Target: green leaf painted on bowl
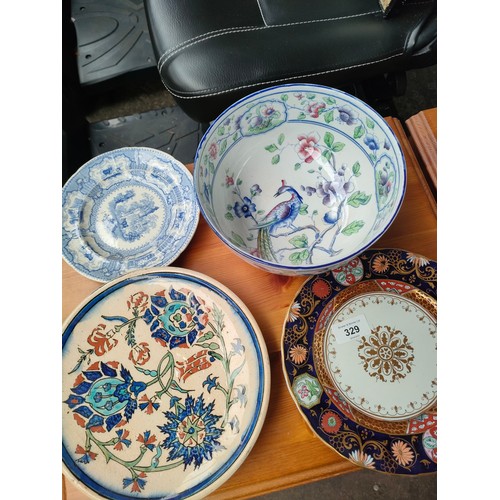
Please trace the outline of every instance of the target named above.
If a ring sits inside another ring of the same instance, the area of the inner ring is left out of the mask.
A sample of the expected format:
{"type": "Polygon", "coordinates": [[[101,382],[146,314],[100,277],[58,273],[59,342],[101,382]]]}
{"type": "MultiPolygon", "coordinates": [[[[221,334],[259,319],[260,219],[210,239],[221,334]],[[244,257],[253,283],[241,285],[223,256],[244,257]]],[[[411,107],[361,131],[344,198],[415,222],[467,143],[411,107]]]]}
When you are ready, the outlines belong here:
{"type": "Polygon", "coordinates": [[[274,156],[273,157],[271,161],[271,162],[273,165],[277,164],[280,160],[280,155],[278,154],[274,156]]]}
{"type": "Polygon", "coordinates": [[[365,131],[363,126],[361,125],[360,125],[356,127],[354,131],[354,138],[357,139],[361,138],[364,135],[365,131]]]}
{"type": "Polygon", "coordinates": [[[340,152],[345,147],[345,143],[337,142],[332,145],[332,150],[335,152],[340,152]]]}
{"type": "Polygon", "coordinates": [[[278,148],[275,144],[271,144],[265,147],[265,149],[269,152],[274,152],[278,150],[278,148]]]}
{"type": "Polygon", "coordinates": [[[309,252],[306,248],[301,252],[295,252],[290,255],[289,259],[294,265],[298,265],[305,261],[309,256],[309,252]]]}
{"type": "Polygon", "coordinates": [[[357,221],[354,221],[344,228],[341,232],[347,236],[350,236],[354,234],[359,232],[365,224],[364,221],[359,220],[355,220],[357,221]]]}
{"type": "Polygon", "coordinates": [[[285,139],[285,135],[282,133],[281,133],[278,138],[278,144],[281,145],[282,145],[285,139]]]}
{"type": "Polygon", "coordinates": [[[365,205],[370,201],[371,197],[371,195],[367,195],[366,193],[359,191],[355,191],[349,198],[347,202],[347,204],[355,208],[357,208],[361,205],[365,205]]]}
{"type": "Polygon", "coordinates": [[[221,156],[226,150],[227,146],[227,139],[224,139],[224,140],[221,144],[219,155],[221,156]]]}
{"type": "Polygon", "coordinates": [[[234,232],[232,232],[231,235],[231,240],[233,243],[239,247],[246,247],[246,245],[242,237],[234,232]]]}
{"type": "Polygon", "coordinates": [[[333,111],[328,111],[328,112],[324,114],[324,118],[326,123],[329,123],[333,121],[334,117],[333,111]]]}
{"type": "Polygon", "coordinates": [[[334,137],[332,133],[330,132],[326,132],[324,136],[324,141],[326,145],[330,148],[331,148],[334,143],[334,137]]]}
{"type": "Polygon", "coordinates": [[[355,177],[359,177],[361,174],[360,169],[361,167],[359,162],[358,161],[353,165],[352,170],[352,172],[355,177]]]}
{"type": "Polygon", "coordinates": [[[306,235],[302,234],[303,235],[296,236],[290,239],[289,242],[296,248],[306,248],[308,245],[308,239],[306,235]]]}
{"type": "Polygon", "coordinates": [[[322,152],[322,156],[328,161],[330,160],[332,156],[332,152],[330,150],[326,149],[322,152]]]}
{"type": "Polygon", "coordinates": [[[308,213],[308,205],[304,203],[300,206],[299,210],[299,214],[302,215],[307,215],[308,213]]]}

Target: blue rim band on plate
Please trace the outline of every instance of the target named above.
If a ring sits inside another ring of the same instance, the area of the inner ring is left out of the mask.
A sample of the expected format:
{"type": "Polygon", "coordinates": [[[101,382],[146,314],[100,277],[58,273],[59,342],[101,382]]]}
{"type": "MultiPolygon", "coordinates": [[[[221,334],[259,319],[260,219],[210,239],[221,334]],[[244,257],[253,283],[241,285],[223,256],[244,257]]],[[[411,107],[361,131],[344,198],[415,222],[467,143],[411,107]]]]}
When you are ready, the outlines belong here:
{"type": "MultiPolygon", "coordinates": [[[[235,327],[238,331],[226,331],[242,339],[242,345],[239,341],[233,358],[227,358],[227,363],[230,359],[239,360],[234,364],[241,364],[240,357],[235,354],[239,349],[244,361],[241,366],[247,365],[249,371],[247,376],[255,377],[255,383],[249,388],[252,392],[251,397],[247,390],[248,398],[242,400],[245,404],[240,407],[239,403],[234,406],[236,414],[241,418],[235,424],[238,428],[238,433],[233,436],[227,433],[233,432],[233,424],[229,421],[225,431],[227,439],[238,441],[229,453],[225,451],[225,447],[214,453],[213,458],[199,457],[198,467],[202,465],[199,482],[174,495],[169,495],[168,484],[164,488],[163,494],[156,496],[147,496],[147,491],[143,492],[145,498],[181,498],[198,497],[208,493],[228,479],[237,469],[253,446],[262,426],[267,410],[270,386],[270,376],[269,361],[266,347],[258,326],[243,303],[230,291],[217,282],[201,274],[178,268],[164,269],[159,268],[143,272],[133,273],[106,285],[102,288],[97,290],[86,302],[77,307],[64,326],[62,340],[63,358],[71,355],[71,361],[79,355],[75,351],[75,346],[80,353],[88,333],[82,334],[82,325],[94,325],[90,319],[97,321],[124,322],[126,318],[119,316],[96,316],[106,304],[114,304],[118,296],[141,290],[153,289],[165,286],[167,301],[169,297],[175,298],[171,302],[176,304],[182,301],[204,308],[203,314],[215,316],[215,309],[220,307],[220,311],[225,311],[228,323],[235,327]],[[200,294],[206,298],[211,297],[215,305],[199,302],[200,294]],[[211,469],[209,475],[202,469],[207,462],[211,469]],[[187,289],[197,291],[191,295],[185,295],[187,289]],[[216,457],[221,456],[220,463],[215,465],[216,457]],[[246,345],[241,352],[241,347],[246,345]],[[74,331],[80,329],[78,333],[74,331]],[[241,424],[241,434],[239,429],[241,424]]],[[[101,485],[99,481],[85,473],[86,464],[78,463],[74,454],[75,450],[67,447],[66,441],[79,442],[74,440],[79,438],[71,437],[71,432],[78,432],[78,426],[75,427],[72,419],[68,417],[66,424],[67,439],[63,438],[63,461],[71,475],[87,488],[104,497],[119,500],[136,498],[136,495],[110,489],[101,485]]],[[[204,393],[207,400],[216,392],[214,383],[211,388],[209,383],[205,392],[202,387],[197,389],[204,393]]],[[[148,325],[141,323],[144,331],[148,333],[151,323],[145,314],[136,318],[144,320],[148,325]]],[[[166,345],[161,346],[155,343],[151,347],[162,352],[169,351],[173,352],[174,348],[170,349],[166,345]]],[[[192,464],[186,459],[186,466],[190,472],[191,482],[193,477],[192,464]]],[[[182,354],[183,349],[176,349],[181,358],[175,354],[176,359],[181,359],[189,354],[182,354]]],[[[238,380],[239,370],[235,369],[232,373],[234,380],[238,380]]],[[[215,365],[220,357],[217,353],[212,352],[212,356],[219,356],[211,362],[215,365]]],[[[204,410],[206,416],[212,411],[209,404],[204,410]]],[[[158,429],[151,427],[151,433],[160,436],[158,429]]],[[[153,310],[154,302],[149,295],[150,304],[148,310],[153,310]]],[[[86,386],[80,391],[77,385],[78,392],[91,393],[86,386]]],[[[208,382],[216,382],[213,376],[209,374],[208,382]]],[[[164,465],[171,462],[165,462],[166,451],[161,458],[164,465]]],[[[92,328],[84,326],[83,331],[90,333],[92,328]]],[[[144,417],[139,411],[138,417],[148,421],[148,416],[144,417]]],[[[95,367],[93,372],[86,371],[84,366],[82,374],[95,373],[95,367]]],[[[171,403],[170,409],[164,405],[163,410],[174,411],[171,403]]],[[[182,474],[183,470],[181,466],[178,470],[175,474],[182,474]]],[[[172,397],[171,402],[177,403],[178,399],[172,397]]],[[[162,295],[158,295],[158,300],[163,302],[162,295]]],[[[93,451],[99,453],[100,449],[94,447],[93,451]]],[[[213,344],[206,348],[217,349],[213,344]]],[[[134,441],[135,437],[131,434],[129,438],[134,441]]],[[[202,408],[201,404],[198,399],[198,407],[202,408]]],[[[139,375],[143,372],[140,365],[139,375]]],[[[173,387],[179,387],[177,381],[173,387]]],[[[239,381],[246,383],[245,378],[239,381]]],[[[154,341],[154,333],[150,339],[154,341]]],[[[194,348],[201,344],[193,344],[194,348]]],[[[94,374],[95,380],[100,379],[94,374]]],[[[136,373],[131,368],[130,373],[136,373]]],[[[179,384],[182,384],[179,375],[179,384]]],[[[235,384],[234,391],[238,390],[235,384]]],[[[236,347],[231,343],[232,349],[236,347]]],[[[153,476],[154,472],[147,474],[153,476]]],[[[66,366],[72,366],[71,362],[66,366]]],[[[79,432],[84,433],[82,428],[79,432]]]]}

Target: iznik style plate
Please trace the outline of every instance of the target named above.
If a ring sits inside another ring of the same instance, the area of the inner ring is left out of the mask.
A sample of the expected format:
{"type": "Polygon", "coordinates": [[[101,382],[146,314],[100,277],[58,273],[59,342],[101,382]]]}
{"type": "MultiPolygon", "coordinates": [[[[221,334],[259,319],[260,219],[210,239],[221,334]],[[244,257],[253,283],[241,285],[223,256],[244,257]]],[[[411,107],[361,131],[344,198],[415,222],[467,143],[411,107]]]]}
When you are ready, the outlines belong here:
{"type": "Polygon", "coordinates": [[[214,231],[226,244],[247,261],[271,272],[286,274],[315,274],[329,270],[344,263],[372,245],[389,227],[400,209],[406,189],[406,164],[397,138],[385,120],[369,106],[357,98],[336,89],[316,85],[294,84],[269,88],[242,99],[226,110],[211,126],[200,143],[195,159],[194,182],[202,213],[214,231]]]}
{"type": "Polygon", "coordinates": [[[413,253],[397,249],[372,249],[364,252],[344,266],[308,279],[300,289],[291,305],[284,326],[282,342],[282,353],[284,373],[291,394],[302,416],[324,443],[357,465],[382,472],[411,475],[437,471],[437,412],[435,366],[436,358],[435,349],[437,305],[437,263],[413,253]],[[411,398],[400,392],[396,386],[415,370],[424,376],[426,391],[412,392],[411,398]],[[392,405],[382,401],[376,386],[384,383],[379,376],[384,377],[394,389],[397,401],[392,405]],[[368,387],[350,385],[348,377],[361,377],[366,383],[365,362],[374,380],[367,383],[368,387]],[[396,330],[404,324],[406,339],[398,335],[381,334],[380,325],[396,330]],[[335,362],[340,353],[339,347],[347,350],[348,360],[343,360],[337,373],[335,362]],[[381,304],[383,314],[392,313],[381,321],[376,309],[381,304]],[[416,316],[418,333],[406,329],[406,320],[413,328],[416,316]],[[341,373],[342,377],[341,391],[333,379],[341,373]],[[356,397],[352,397],[349,387],[356,387],[356,397]],[[427,353],[420,356],[423,342],[427,353]],[[362,390],[369,392],[362,401],[362,390]],[[338,341],[343,333],[345,338],[335,347],[338,341]],[[357,335],[357,339],[349,340],[350,335],[357,335]],[[367,324],[371,332],[366,335],[367,324]],[[402,313],[393,308],[401,307],[402,313]]]}
{"type": "Polygon", "coordinates": [[[194,190],[192,176],[185,166],[169,155],[153,148],[130,147],[118,149],[95,157],[81,167],[65,184],[62,195],[62,244],[63,256],[67,263],[84,275],[97,281],[106,282],[135,270],[167,265],[174,261],[187,246],[195,232],[199,217],[199,209],[194,190]]]}
{"type": "Polygon", "coordinates": [[[147,499],[200,498],[217,488],[231,476],[246,458],[259,435],[267,410],[270,387],[270,369],[266,346],[258,326],[246,307],[230,290],[204,275],[178,268],[156,268],[146,272],[136,271],[102,286],[74,311],[63,327],[62,348],[62,427],[63,463],[65,475],[88,494],[96,498],[119,500],[143,498],[147,499]]]}

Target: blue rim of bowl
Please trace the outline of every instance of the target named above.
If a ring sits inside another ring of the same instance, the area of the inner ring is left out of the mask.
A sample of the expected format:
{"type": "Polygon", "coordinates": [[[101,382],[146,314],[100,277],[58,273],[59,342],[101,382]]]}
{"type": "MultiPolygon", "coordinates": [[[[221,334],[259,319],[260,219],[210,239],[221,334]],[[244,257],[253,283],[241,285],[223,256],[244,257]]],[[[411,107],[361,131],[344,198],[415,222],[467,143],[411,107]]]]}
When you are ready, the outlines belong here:
{"type": "Polygon", "coordinates": [[[194,160],[193,183],[200,210],[207,224],[222,241],[234,251],[249,261],[260,267],[264,266],[275,269],[288,270],[300,273],[302,271],[312,272],[329,267],[333,268],[355,257],[375,244],[389,228],[397,216],[400,210],[405,197],[407,185],[407,171],[406,162],[399,139],[383,117],[369,105],[357,97],[344,91],[329,86],[303,83],[305,84],[286,84],[269,87],[252,93],[238,100],[221,113],[210,125],[199,143],[194,160]],[[373,115],[379,119],[386,129],[387,134],[393,138],[395,149],[397,145],[402,161],[402,186],[400,199],[393,215],[376,237],[362,247],[338,261],[326,262],[320,265],[308,266],[288,266],[257,258],[249,253],[245,252],[235,245],[220,232],[211,221],[205,211],[199,195],[196,182],[200,151],[202,150],[207,139],[212,132],[233,108],[239,107],[245,102],[256,97],[257,95],[274,92],[278,89],[291,89],[293,88],[318,88],[339,94],[358,102],[368,109],[373,115]]]}
{"type": "MultiPolygon", "coordinates": [[[[231,309],[244,323],[255,348],[257,360],[259,385],[255,412],[237,448],[224,464],[206,479],[177,496],[170,498],[188,498],[194,496],[205,495],[213,491],[230,478],[237,470],[253,447],[261,431],[267,412],[270,395],[270,382],[271,376],[269,360],[266,344],[255,318],[241,300],[230,290],[214,279],[200,273],[180,268],[155,268],[143,271],[136,271],[112,281],[97,290],[74,310],[63,325],[62,345],[63,349],[77,324],[98,302],[127,285],[158,278],[173,278],[185,280],[206,287],[230,305],[231,309]]],[[[104,488],[98,483],[87,476],[82,470],[75,466],[63,442],[62,444],[63,463],[74,479],[98,495],[112,495],[105,497],[117,500],[130,500],[134,495],[116,493],[104,488]]],[[[144,497],[150,500],[161,500],[168,497],[144,497]]]]}
{"type": "MultiPolygon", "coordinates": [[[[64,198],[65,191],[72,181],[78,177],[84,169],[90,168],[93,163],[109,155],[122,151],[146,151],[155,155],[155,156],[173,163],[178,168],[181,173],[186,175],[188,179],[191,179],[193,188],[195,205],[195,212],[189,232],[186,233],[184,242],[176,253],[172,254],[162,261],[155,264],[155,267],[162,266],[166,266],[175,261],[187,247],[195,234],[199,222],[200,210],[200,204],[194,186],[194,177],[184,164],[171,155],[155,148],[130,146],[119,148],[97,155],[86,162],[75,172],[71,175],[65,183],[62,189],[62,198],[64,198]]],[[[114,275],[107,279],[97,276],[80,265],[76,265],[69,259],[63,245],[62,252],[62,256],[65,262],[72,268],[82,275],[88,278],[102,283],[106,283],[114,279],[120,278],[124,274],[118,275],[114,275]]],[[[126,273],[131,272],[141,269],[128,269],[126,273]]]]}

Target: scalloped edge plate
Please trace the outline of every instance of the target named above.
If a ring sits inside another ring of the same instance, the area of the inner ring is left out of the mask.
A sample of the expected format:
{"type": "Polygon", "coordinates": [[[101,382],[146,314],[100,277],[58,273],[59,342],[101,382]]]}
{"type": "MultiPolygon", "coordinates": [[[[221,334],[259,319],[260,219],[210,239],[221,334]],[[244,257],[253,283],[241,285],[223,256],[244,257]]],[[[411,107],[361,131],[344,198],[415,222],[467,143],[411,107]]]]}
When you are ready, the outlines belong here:
{"type": "Polygon", "coordinates": [[[139,269],[169,265],[183,252],[193,237],[199,221],[199,207],[194,190],[192,175],[186,167],[170,155],[159,150],[143,147],[125,147],[96,156],[80,167],[65,184],[62,191],[62,254],[65,261],[82,275],[100,282],[106,282],[139,269]]]}
{"type": "Polygon", "coordinates": [[[376,279],[392,280],[410,284],[437,301],[437,262],[401,249],[388,248],[367,250],[340,268],[310,278],[302,284],[290,306],[288,315],[284,322],[282,340],[282,367],[289,392],[301,415],[318,438],[326,445],[356,465],[381,472],[409,475],[437,472],[437,409],[433,408],[413,419],[403,422],[388,422],[367,418],[363,420],[361,414],[356,415],[344,399],[331,388],[325,387],[314,363],[314,336],[321,313],[337,294],[355,283],[376,279]]]}

